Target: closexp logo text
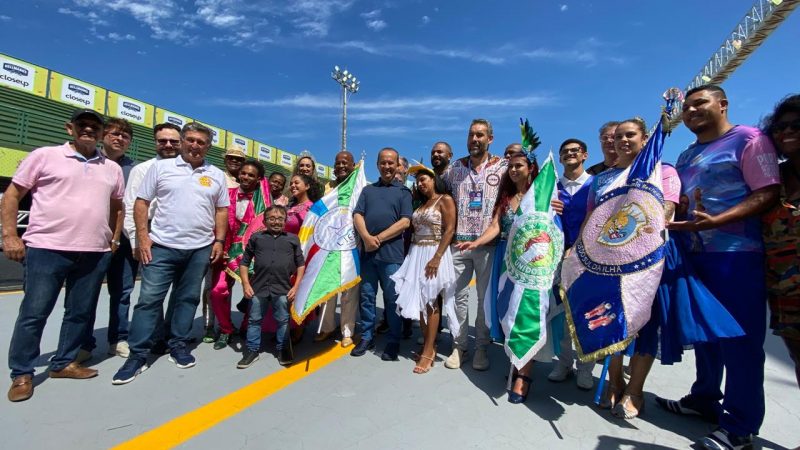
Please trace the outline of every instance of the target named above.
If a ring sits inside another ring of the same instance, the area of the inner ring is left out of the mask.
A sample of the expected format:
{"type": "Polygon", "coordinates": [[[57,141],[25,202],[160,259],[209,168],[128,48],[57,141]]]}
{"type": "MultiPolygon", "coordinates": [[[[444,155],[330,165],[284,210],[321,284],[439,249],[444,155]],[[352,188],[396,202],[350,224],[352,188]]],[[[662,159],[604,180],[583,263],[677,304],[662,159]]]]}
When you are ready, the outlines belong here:
{"type": "Polygon", "coordinates": [[[4,61],[2,63],[2,69],[0,72],[0,85],[4,85],[15,88],[33,91],[34,81],[34,72],[33,70],[12,62],[4,61]]]}

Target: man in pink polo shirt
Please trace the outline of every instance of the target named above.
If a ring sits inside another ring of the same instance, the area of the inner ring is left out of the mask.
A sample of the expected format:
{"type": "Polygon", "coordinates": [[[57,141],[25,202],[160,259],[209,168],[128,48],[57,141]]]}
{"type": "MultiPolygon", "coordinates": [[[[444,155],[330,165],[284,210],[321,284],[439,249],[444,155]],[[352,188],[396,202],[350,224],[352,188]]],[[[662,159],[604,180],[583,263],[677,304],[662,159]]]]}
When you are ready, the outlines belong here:
{"type": "Polygon", "coordinates": [[[64,315],[58,345],[49,367],[50,378],[66,378],[83,379],[96,376],[98,372],[75,363],[94,302],[98,295],[111,255],[112,227],[121,227],[121,221],[110,225],[108,217],[121,217],[124,189],[123,174],[119,165],[103,156],[97,149],[104,127],[103,117],[92,110],[84,109],[75,111],[65,129],[73,140],[62,145],[36,149],[22,161],[2,199],[2,236],[4,253],[10,259],[24,264],[24,295],[11,340],[9,354],[12,384],[7,397],[13,402],[26,400],[33,395],[32,375],[40,350],[40,342],[45,324],[65,283],[64,315]],[[16,233],[16,219],[19,202],[29,192],[33,195],[29,226],[22,239],[16,233]]]}

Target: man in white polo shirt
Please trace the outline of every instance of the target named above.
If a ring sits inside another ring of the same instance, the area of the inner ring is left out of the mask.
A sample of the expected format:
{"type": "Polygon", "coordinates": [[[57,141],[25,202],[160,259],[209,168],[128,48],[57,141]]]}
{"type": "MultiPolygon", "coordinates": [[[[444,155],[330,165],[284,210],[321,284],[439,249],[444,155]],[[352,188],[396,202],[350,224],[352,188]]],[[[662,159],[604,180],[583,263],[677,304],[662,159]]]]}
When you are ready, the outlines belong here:
{"type": "Polygon", "coordinates": [[[140,295],[134,310],[129,337],[130,357],[113,377],[112,384],[126,384],[147,368],[147,358],[150,351],[151,339],[158,325],[165,298],[171,284],[173,289],[169,344],[170,350],[169,360],[182,369],[195,366],[195,359],[187,348],[195,313],[200,300],[201,281],[210,263],[222,259],[229,201],[224,173],[204,160],[212,141],[212,130],[195,122],[185,125],[181,133],[181,153],[177,158],[157,161],[148,171],[140,187],[134,207],[134,213],[139,261],[143,265],[140,295]],[[157,204],[148,233],[148,207],[154,199],[157,204]]]}
{"type": "Polygon", "coordinates": [[[40,353],[40,343],[46,322],[55,305],[61,289],[65,284],[64,312],[58,345],[50,364],[50,377],[82,379],[96,376],[98,372],[75,363],[88,321],[111,257],[112,230],[108,217],[116,218],[121,210],[124,187],[122,170],[118,164],[104,157],[96,148],[103,134],[104,123],[102,117],[93,110],[85,109],[74,112],[66,128],[73,141],[57,146],[35,149],[22,161],[2,199],[2,233],[4,254],[10,259],[24,263],[24,295],[11,339],[8,359],[13,382],[8,394],[9,401],[24,401],[33,395],[32,375],[40,353]],[[17,234],[16,224],[19,202],[29,192],[33,195],[29,226],[21,240],[17,234]]]}

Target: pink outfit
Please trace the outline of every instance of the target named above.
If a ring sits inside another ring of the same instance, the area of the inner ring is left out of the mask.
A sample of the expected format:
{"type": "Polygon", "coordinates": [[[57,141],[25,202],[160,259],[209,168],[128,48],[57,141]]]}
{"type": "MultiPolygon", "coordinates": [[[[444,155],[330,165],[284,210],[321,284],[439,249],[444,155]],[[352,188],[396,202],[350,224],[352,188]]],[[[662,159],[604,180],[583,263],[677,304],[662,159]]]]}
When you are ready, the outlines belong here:
{"type": "Polygon", "coordinates": [[[780,178],[775,149],[767,135],[761,134],[751,140],[744,146],[740,162],[740,166],[744,180],[748,187],[753,191],[760,189],[764,187],[780,183],[780,178]]]}
{"type": "Polygon", "coordinates": [[[680,196],[681,185],[679,176],[676,169],[672,166],[667,164],[662,164],[662,188],[664,200],[679,204],[680,196]]]}
{"type": "Polygon", "coordinates": [[[286,222],[285,224],[284,231],[296,235],[298,234],[302,225],[304,219],[313,203],[310,200],[303,203],[295,205],[288,209],[286,222]]]}
{"type": "Polygon", "coordinates": [[[110,199],[122,199],[124,194],[124,182],[122,170],[118,164],[98,153],[87,160],[67,143],[59,146],[38,148],[29,154],[20,164],[12,180],[16,185],[31,191],[32,203],[29,225],[22,239],[29,247],[65,251],[98,252],[110,251],[112,232],[109,225],[110,199]]]}

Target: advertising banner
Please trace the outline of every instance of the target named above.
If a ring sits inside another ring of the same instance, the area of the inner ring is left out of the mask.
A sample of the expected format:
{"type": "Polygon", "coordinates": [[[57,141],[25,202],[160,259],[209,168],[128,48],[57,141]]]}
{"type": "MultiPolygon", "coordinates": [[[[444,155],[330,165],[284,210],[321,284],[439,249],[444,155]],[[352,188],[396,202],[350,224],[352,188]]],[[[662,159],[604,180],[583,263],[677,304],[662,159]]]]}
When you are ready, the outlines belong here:
{"type": "Polygon", "coordinates": [[[212,131],[212,146],[222,148],[223,144],[226,140],[225,135],[226,135],[226,131],[222,129],[208,124],[203,122],[198,122],[207,127],[212,131]]]}
{"type": "Polygon", "coordinates": [[[293,169],[296,160],[296,156],[288,152],[278,149],[276,149],[277,155],[277,160],[278,164],[289,169],[293,169]]]}
{"type": "Polygon", "coordinates": [[[99,113],[104,114],[105,110],[106,90],[91,84],[51,71],[50,74],[50,83],[48,97],[51,99],[74,105],[79,107],[93,109],[99,113]]]}
{"type": "Polygon", "coordinates": [[[328,179],[329,177],[329,169],[327,166],[320,164],[316,164],[316,169],[318,178],[328,179]]]}
{"type": "Polygon", "coordinates": [[[157,107],[156,110],[156,124],[166,123],[167,122],[172,123],[182,128],[182,127],[193,120],[189,118],[157,107]]]}
{"type": "Polygon", "coordinates": [[[29,92],[46,98],[46,93],[48,70],[44,68],[31,64],[0,54],[0,85],[29,92]]]}
{"type": "Polygon", "coordinates": [[[108,92],[108,116],[125,119],[130,122],[139,124],[148,127],[153,127],[153,118],[155,107],[152,105],[122,95],[111,91],[108,92]]]}
{"type": "Polygon", "coordinates": [[[30,154],[30,152],[26,151],[11,149],[0,147],[0,177],[12,178],[22,160],[30,154]]]}
{"type": "Polygon", "coordinates": [[[238,147],[244,150],[246,154],[251,156],[253,155],[252,148],[252,141],[249,139],[239,135],[229,132],[227,134],[227,140],[226,149],[233,147],[238,147]]]}
{"type": "Polygon", "coordinates": [[[272,163],[276,163],[277,153],[275,148],[271,146],[258,142],[254,143],[255,156],[260,160],[272,163]]]}

